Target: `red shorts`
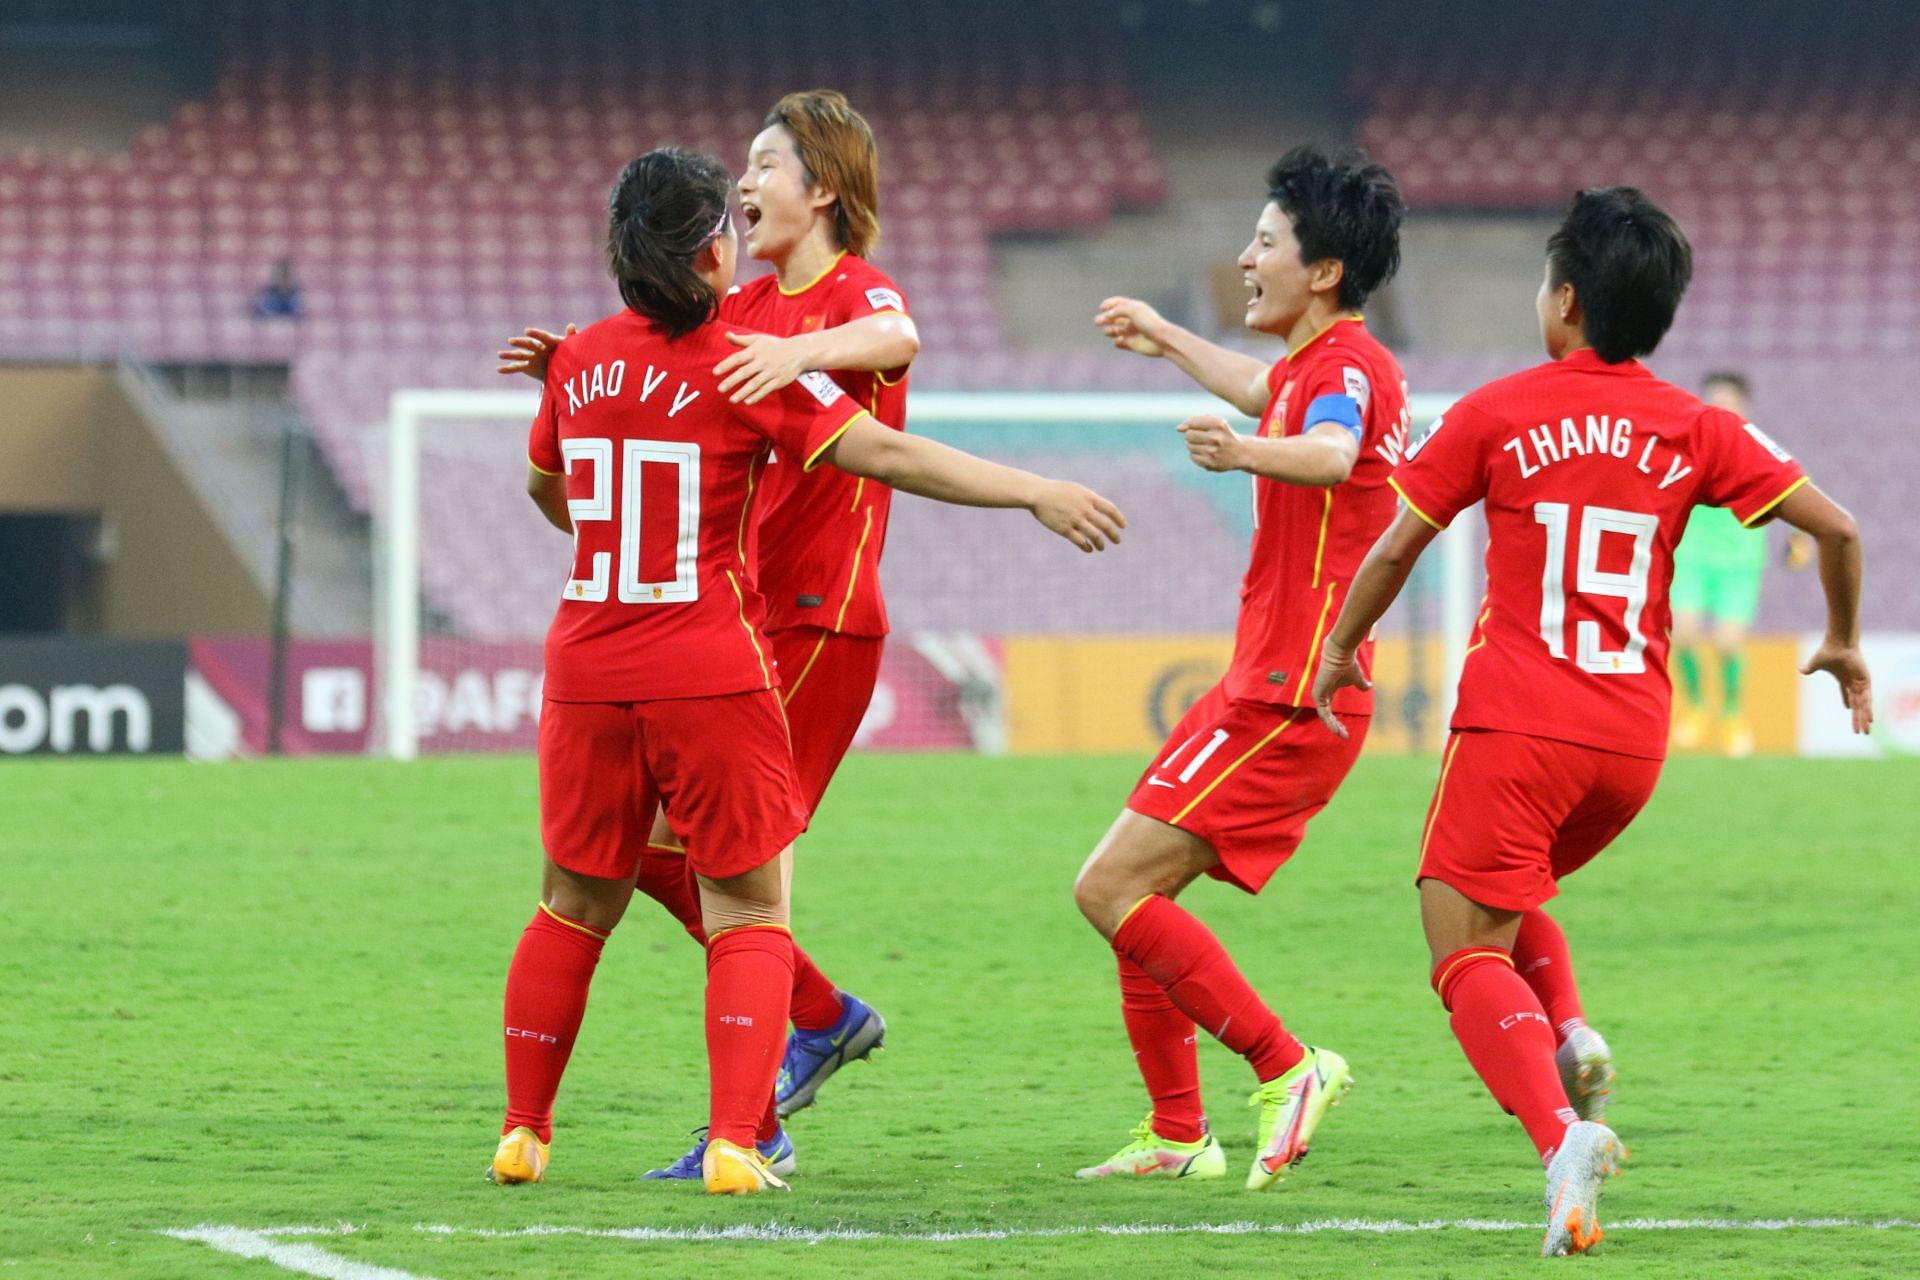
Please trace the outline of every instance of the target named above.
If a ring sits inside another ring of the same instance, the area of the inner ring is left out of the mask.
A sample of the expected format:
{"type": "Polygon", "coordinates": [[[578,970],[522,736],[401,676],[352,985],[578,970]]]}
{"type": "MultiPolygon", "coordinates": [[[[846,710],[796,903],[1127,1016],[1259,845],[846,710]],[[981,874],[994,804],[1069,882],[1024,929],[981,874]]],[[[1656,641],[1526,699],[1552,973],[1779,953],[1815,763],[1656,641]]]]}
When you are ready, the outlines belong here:
{"type": "Polygon", "coordinates": [[[1478,903],[1500,910],[1525,911],[1556,895],[1558,880],[1583,866],[1623,831],[1652,795],[1663,762],[1550,739],[1503,731],[1467,730],[1452,734],[1424,832],[1418,878],[1436,878],[1478,903]]]}
{"type": "Polygon", "coordinates": [[[1217,685],[1190,708],[1170,735],[1156,763],[1143,774],[1127,802],[1127,809],[1180,828],[1210,843],[1220,863],[1207,874],[1255,894],[1298,847],[1308,821],[1326,806],[1358,757],[1371,718],[1346,716],[1350,737],[1343,741],[1320,724],[1313,709],[1228,699],[1223,687],[1217,685]]]}
{"type": "Polygon", "coordinates": [[[833,776],[850,747],[871,701],[881,663],[885,638],[845,635],[810,626],[773,632],[769,637],[784,689],[784,703],[792,731],[793,756],[801,794],[810,814],[817,808],[833,776]]]}
{"type": "Polygon", "coordinates": [[[538,739],[542,840],[552,862],[579,875],[625,880],[636,873],[659,804],[669,804],[679,830],[688,835],[692,870],[711,879],[740,875],[777,857],[807,825],[807,812],[795,776],[783,711],[774,691],[757,691],[730,695],[624,703],[544,702],[538,739]]]}

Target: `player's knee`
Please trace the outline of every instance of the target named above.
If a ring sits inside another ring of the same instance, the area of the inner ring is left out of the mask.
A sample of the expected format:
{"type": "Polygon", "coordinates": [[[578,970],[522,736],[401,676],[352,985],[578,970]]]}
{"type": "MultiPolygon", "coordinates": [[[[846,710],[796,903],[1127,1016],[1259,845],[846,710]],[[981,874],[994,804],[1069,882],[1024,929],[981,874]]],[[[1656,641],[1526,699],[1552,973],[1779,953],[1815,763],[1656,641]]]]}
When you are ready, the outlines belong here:
{"type": "Polygon", "coordinates": [[[789,927],[790,901],[785,867],[777,860],[742,875],[721,880],[699,879],[699,900],[703,925],[709,938],[724,930],[752,926],[789,927]]]}
{"type": "Polygon", "coordinates": [[[1144,894],[1125,883],[1126,877],[1118,875],[1095,858],[1082,868],[1073,885],[1073,895],[1076,906],[1094,928],[1109,939],[1130,905],[1144,894]]]}

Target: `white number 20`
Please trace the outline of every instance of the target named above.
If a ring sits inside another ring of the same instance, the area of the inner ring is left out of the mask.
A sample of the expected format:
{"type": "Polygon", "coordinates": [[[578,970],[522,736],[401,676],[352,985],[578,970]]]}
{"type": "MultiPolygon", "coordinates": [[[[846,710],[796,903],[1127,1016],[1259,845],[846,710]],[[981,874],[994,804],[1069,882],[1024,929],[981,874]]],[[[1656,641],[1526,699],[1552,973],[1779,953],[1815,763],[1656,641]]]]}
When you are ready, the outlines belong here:
{"type": "MultiPolygon", "coordinates": [[[[1625,601],[1623,624],[1628,637],[1624,650],[1602,650],[1600,623],[1585,618],[1575,624],[1576,665],[1594,674],[1633,674],[1645,671],[1644,651],[1647,641],[1638,624],[1647,601],[1653,542],[1658,528],[1657,516],[1597,506],[1584,507],[1579,524],[1575,590],[1578,595],[1616,598],[1625,601]],[[1633,537],[1630,565],[1626,572],[1603,572],[1598,566],[1602,536],[1610,532],[1633,537]]],[[[1572,508],[1565,502],[1541,502],[1534,504],[1535,521],[1546,529],[1546,558],[1542,580],[1541,635],[1553,657],[1566,660],[1566,612],[1565,563],[1572,508]]]]}
{"type": "MultiPolygon", "coordinates": [[[[589,602],[607,601],[611,584],[622,604],[687,603],[698,599],[697,557],[700,503],[700,448],[698,443],[620,440],[622,469],[619,566],[615,575],[609,552],[595,552],[588,576],[567,581],[564,598],[589,602]],[[649,464],[673,466],[677,473],[677,509],[673,579],[656,582],[641,581],[642,469],[649,464]]],[[[616,441],[608,438],[568,438],[560,442],[567,472],[571,475],[578,460],[591,463],[592,487],[589,497],[568,499],[568,509],[578,537],[583,522],[613,520],[611,481],[616,441]]]]}

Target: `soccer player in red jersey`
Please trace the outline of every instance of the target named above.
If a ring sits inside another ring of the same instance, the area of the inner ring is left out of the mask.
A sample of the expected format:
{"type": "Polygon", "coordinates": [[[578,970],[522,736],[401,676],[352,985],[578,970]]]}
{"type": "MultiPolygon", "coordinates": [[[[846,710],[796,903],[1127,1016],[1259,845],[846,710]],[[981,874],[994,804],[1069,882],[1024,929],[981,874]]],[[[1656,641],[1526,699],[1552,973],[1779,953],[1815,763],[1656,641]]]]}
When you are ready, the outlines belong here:
{"type": "MultiPolygon", "coordinates": [[[[1385,482],[1407,439],[1406,387],[1394,357],[1368,332],[1359,309],[1396,267],[1403,205],[1390,174],[1358,154],[1329,158],[1310,146],[1289,151],[1268,174],[1269,197],[1239,263],[1252,290],[1245,324],[1287,340],[1288,354],[1273,366],[1201,341],[1134,299],[1109,298],[1095,320],[1121,348],[1170,359],[1209,390],[1260,420],[1257,434],[1240,437],[1218,416],[1193,417],[1181,426],[1192,460],[1208,470],[1242,470],[1254,476],[1256,525],[1229,672],[1184,715],[1077,878],[1075,902],[1117,955],[1124,1020],[1153,1110],[1123,1149],[1079,1175],[1223,1176],[1227,1164],[1201,1106],[1196,1026],[1244,1056],[1255,1073],[1259,1142],[1246,1183],[1255,1190],[1272,1186],[1304,1155],[1325,1112],[1352,1084],[1345,1059],[1295,1040],[1243,977],[1216,936],[1174,898],[1203,873],[1255,894],[1296,849],[1308,821],[1327,804],[1357,757],[1364,731],[1337,743],[1311,730],[1313,663],[1362,555],[1393,517],[1394,499],[1385,482]]],[[[1344,696],[1342,709],[1365,725],[1371,696],[1359,689],[1344,696]]]]}
{"type": "Polygon", "coordinates": [[[509,1108],[490,1174],[498,1182],[539,1181],[548,1165],[553,1099],[576,1037],[600,949],[629,902],[657,805],[672,806],[696,874],[708,955],[707,1014],[712,1109],[703,1172],[710,1193],[750,1193],[784,1187],[755,1143],[771,1097],[791,994],[793,954],[787,911],[791,842],[808,823],[765,629],[766,608],[746,570],[751,489],[770,445],[812,467],[824,463],[931,498],[968,505],[1022,507],[1088,552],[1117,539],[1122,522],[1112,505],[1074,484],[1046,480],[883,427],[827,377],[810,374],[754,404],[729,402],[712,368],[730,349],[717,309],[737,263],[725,170],[711,158],[669,147],[643,155],[624,170],[610,199],[609,259],[628,309],[580,332],[553,353],[529,447],[529,493],[552,524],[575,537],[575,560],[547,640],[545,698],[539,736],[542,841],[547,851],[541,905],[523,934],[508,975],[504,1020],[509,1108]]]}
{"type": "Polygon", "coordinates": [[[1368,684],[1358,650],[1435,534],[1476,501],[1486,503],[1488,590],[1462,675],[1449,743],[1423,836],[1418,883],[1435,988],[1467,1057],[1501,1106],[1519,1118],[1546,1166],[1548,1221],[1542,1254],[1579,1253],[1598,1240],[1597,1193],[1625,1151],[1601,1120],[1611,1073],[1604,1044],[1556,1054],[1556,1029],[1579,1024],[1580,1008],[1563,934],[1540,907],[1627,826],[1652,793],[1667,746],[1671,688],[1667,668],[1673,552],[1695,506],[1725,506],[1748,527],[1778,517],[1815,538],[1828,611],[1827,638],[1802,671],[1832,673],[1858,733],[1871,727],[1871,685],[1859,642],[1860,545],[1853,519],[1810,483],[1792,458],[1750,422],[1653,376],[1640,362],[1666,334],[1691,274],[1691,249],[1675,221],[1632,187],[1580,191],[1550,242],[1537,308],[1549,362],[1482,387],[1452,406],[1392,478],[1407,507],[1368,555],[1324,644],[1313,694],[1323,720],[1342,734],[1340,699],[1368,684]]]}
{"type": "MultiPolygon", "coordinates": [[[[715,365],[721,388],[737,402],[756,403],[810,369],[821,369],[884,425],[904,430],[908,369],[920,345],[901,290],[866,259],[879,241],[877,152],[869,125],[838,92],[823,90],[788,95],[775,104],[749,149],[746,172],[738,182],[749,256],[773,262],[776,272],[736,286],[722,299],[720,319],[762,332],[730,334],[740,348],[715,365]]],[[[888,625],[877,571],[887,530],[891,490],[832,468],[807,469],[777,450],[757,475],[747,559],[768,609],[767,638],[782,685],[803,797],[811,814],[854,739],[875,687],[888,625]]],[[[774,1095],[778,1118],[810,1105],[822,1084],[846,1062],[864,1057],[882,1042],[886,1027],[879,1011],[837,986],[796,946],[792,1025],[774,1095]]],[[[638,886],[668,909],[697,941],[702,938],[697,893],[683,848],[663,811],[639,872],[638,886]]],[[[501,371],[543,378],[548,354],[562,337],[533,329],[509,342],[501,371]]],[[[701,1144],[682,1157],[648,1177],[699,1177],[701,1144]]],[[[792,1161],[791,1141],[779,1126],[765,1138],[784,1163],[792,1161]]]]}

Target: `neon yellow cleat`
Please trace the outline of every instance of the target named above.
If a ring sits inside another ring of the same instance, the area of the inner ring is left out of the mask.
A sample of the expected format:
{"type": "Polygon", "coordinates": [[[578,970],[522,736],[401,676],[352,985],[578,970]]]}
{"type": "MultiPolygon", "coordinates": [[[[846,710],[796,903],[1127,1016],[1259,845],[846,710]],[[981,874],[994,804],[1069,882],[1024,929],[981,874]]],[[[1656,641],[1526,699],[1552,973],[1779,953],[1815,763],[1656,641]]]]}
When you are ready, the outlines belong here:
{"type": "Polygon", "coordinates": [[[1729,758],[1742,759],[1753,755],[1756,745],[1755,736],[1750,724],[1743,718],[1736,718],[1729,721],[1725,727],[1725,753],[1729,758]]]}
{"type": "Polygon", "coordinates": [[[487,1179],[498,1184],[530,1183],[541,1181],[549,1161],[550,1144],[541,1142],[530,1128],[520,1126],[503,1135],[486,1174],[487,1179]]]}
{"type": "Polygon", "coordinates": [[[790,1190],[788,1185],[773,1173],[768,1161],[752,1148],[744,1148],[723,1140],[715,1139],[708,1142],[702,1161],[702,1173],[707,1193],[717,1195],[737,1195],[790,1190]]]}
{"type": "Polygon", "coordinates": [[[1131,1131],[1132,1141],[1101,1164],[1077,1170],[1076,1178],[1090,1179],[1124,1175],[1169,1177],[1177,1179],[1205,1180],[1223,1177],[1226,1171],[1224,1151],[1211,1131],[1197,1142],[1177,1142],[1162,1138],[1152,1131],[1150,1116],[1131,1131]]]}
{"type": "Polygon", "coordinates": [[[1354,1084],[1347,1060],[1334,1052],[1309,1046],[1302,1061],[1282,1076],[1262,1084],[1250,1097],[1250,1105],[1259,1106],[1259,1146],[1245,1185],[1251,1190],[1264,1190],[1284,1178],[1289,1168],[1307,1155],[1312,1138],[1327,1111],[1341,1101],[1354,1084]]]}

